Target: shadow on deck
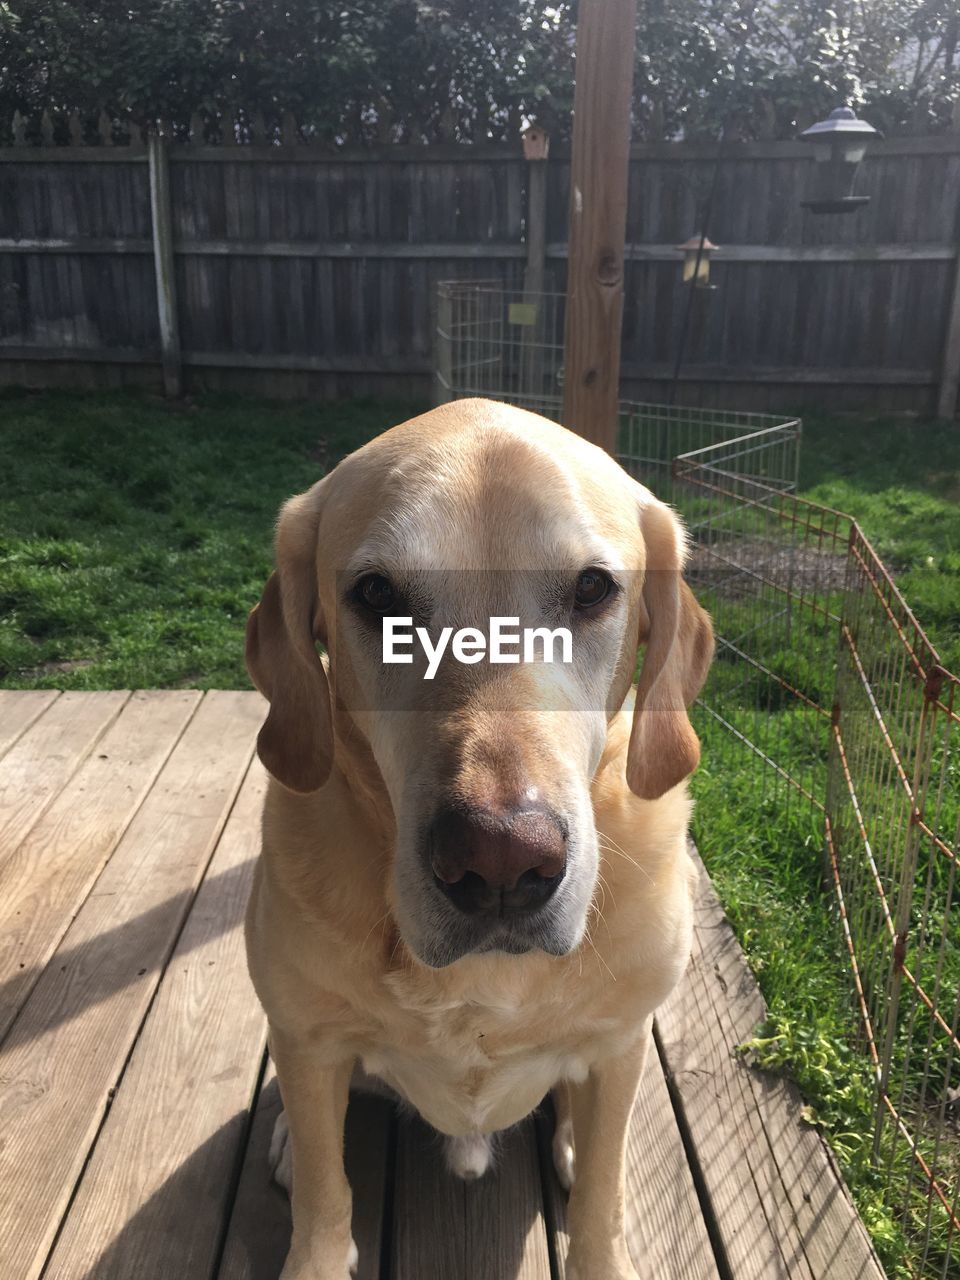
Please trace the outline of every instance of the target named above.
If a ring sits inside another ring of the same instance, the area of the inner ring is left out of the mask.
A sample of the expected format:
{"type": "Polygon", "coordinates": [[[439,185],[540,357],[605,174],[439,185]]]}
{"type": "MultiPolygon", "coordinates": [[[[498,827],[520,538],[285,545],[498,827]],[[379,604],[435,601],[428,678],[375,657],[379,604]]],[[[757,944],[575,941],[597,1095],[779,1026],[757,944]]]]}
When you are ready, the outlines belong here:
{"type": "MultiPolygon", "coordinates": [[[[266,1150],[280,1102],[265,1048],[265,1023],[246,974],[241,922],[258,845],[264,775],[252,751],[264,704],[255,693],[0,693],[0,1277],[31,1280],[277,1280],[290,1235],[286,1196],[269,1182],[266,1150]]],[[[752,1071],[734,1052],[765,1014],[761,997],[705,875],[701,873],[694,954],[684,980],[662,1009],[629,1138],[629,1235],[640,1273],[661,1280],[881,1279],[883,1274],[822,1141],[800,1118],[800,1098],[789,1084],[752,1071]]],[[[472,1185],[447,1176],[435,1134],[382,1099],[358,1096],[351,1101],[346,1142],[362,1280],[564,1280],[566,1201],[550,1166],[550,1117],[546,1108],[504,1137],[496,1170],[472,1185]]]]}

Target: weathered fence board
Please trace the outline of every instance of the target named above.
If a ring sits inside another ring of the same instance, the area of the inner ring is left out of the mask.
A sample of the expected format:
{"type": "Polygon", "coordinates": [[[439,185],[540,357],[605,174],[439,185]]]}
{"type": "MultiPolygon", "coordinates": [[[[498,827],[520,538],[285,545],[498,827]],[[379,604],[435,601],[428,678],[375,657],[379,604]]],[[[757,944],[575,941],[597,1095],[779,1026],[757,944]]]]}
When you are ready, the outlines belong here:
{"type": "MultiPolygon", "coordinates": [[[[173,284],[185,384],[295,394],[372,390],[426,396],[432,364],[435,284],[447,278],[490,279],[523,289],[528,169],[518,147],[401,147],[330,153],[308,146],[174,146],[169,149],[173,284]]],[[[801,208],[813,168],[808,149],[796,143],[728,144],[723,150],[708,235],[718,244],[711,277],[718,288],[695,297],[680,379],[683,400],[754,408],[822,403],[950,412],[956,404],[958,323],[953,283],[960,232],[960,136],[888,140],[871,148],[857,183],[872,202],[853,216],[814,216],[801,208]]],[[[107,385],[133,380],[161,386],[161,348],[147,147],[12,147],[0,149],[0,383],[107,385]]],[[[622,370],[625,394],[662,397],[673,375],[686,303],[675,246],[699,229],[718,154],[710,144],[658,144],[632,148],[628,206],[622,370]]],[[[565,289],[570,157],[557,147],[546,165],[545,288],[565,289]]]]}

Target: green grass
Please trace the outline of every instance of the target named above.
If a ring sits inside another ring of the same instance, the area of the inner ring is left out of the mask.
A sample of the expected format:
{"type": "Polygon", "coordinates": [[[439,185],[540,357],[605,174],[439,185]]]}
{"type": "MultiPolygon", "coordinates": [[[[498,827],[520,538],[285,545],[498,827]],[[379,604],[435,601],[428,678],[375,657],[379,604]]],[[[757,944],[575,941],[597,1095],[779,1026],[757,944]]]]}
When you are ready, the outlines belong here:
{"type": "MultiPolygon", "coordinates": [[[[245,687],[241,622],[258,595],[269,565],[271,527],[280,501],[312,483],[333,460],[417,409],[410,405],[361,400],[313,405],[283,405],[221,396],[174,408],[149,395],[133,392],[94,395],[9,393],[0,397],[0,475],[4,476],[0,544],[0,682],[9,687],[245,687]]],[[[805,427],[802,485],[808,496],[855,514],[890,565],[948,665],[960,665],[960,446],[949,427],[812,420],[805,427]]]]}
{"type": "Polygon", "coordinates": [[[311,405],[285,405],[222,397],[176,408],[141,393],[93,394],[8,394],[0,398],[0,685],[27,688],[249,687],[243,663],[243,622],[270,569],[272,528],[280,502],[317,480],[332,461],[416,410],[416,406],[359,400],[311,405]]]}
{"type": "Polygon", "coordinates": [[[891,571],[912,610],[951,671],[960,668],[960,428],[952,424],[883,421],[855,424],[815,418],[805,420],[801,456],[801,491],[807,498],[853,515],[891,571]]]}

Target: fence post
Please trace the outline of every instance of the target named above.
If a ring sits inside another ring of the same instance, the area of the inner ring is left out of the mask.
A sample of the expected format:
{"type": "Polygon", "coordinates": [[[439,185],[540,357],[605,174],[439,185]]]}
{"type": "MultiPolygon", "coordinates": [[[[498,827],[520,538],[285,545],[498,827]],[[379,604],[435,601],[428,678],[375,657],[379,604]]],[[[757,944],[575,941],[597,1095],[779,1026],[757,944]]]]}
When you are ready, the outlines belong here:
{"type": "Polygon", "coordinates": [[[149,134],[148,148],[152,231],[163,372],[164,392],[169,397],[179,397],[181,393],[182,373],[175,284],[172,217],[169,176],[169,159],[166,139],[154,131],[149,134]]]}
{"type": "Polygon", "coordinates": [[[958,391],[960,391],[960,247],[958,247],[955,264],[950,306],[948,310],[947,326],[945,336],[938,395],[937,414],[938,418],[953,419],[957,410],[958,391]]]}

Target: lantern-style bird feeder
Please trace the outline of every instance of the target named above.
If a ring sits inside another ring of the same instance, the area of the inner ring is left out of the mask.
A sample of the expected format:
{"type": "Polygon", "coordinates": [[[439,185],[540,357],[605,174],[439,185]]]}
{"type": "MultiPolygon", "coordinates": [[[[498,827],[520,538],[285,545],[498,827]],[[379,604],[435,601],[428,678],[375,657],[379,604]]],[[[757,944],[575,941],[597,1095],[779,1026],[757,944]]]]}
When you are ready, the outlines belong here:
{"type": "Polygon", "coordinates": [[[702,234],[695,234],[689,240],[675,247],[684,254],[682,279],[684,284],[692,283],[697,288],[712,289],[717,286],[709,284],[710,270],[710,254],[719,248],[702,234]]]}
{"type": "Polygon", "coordinates": [[[879,135],[877,130],[866,121],[858,119],[851,107],[843,106],[832,111],[827,119],[817,122],[800,134],[800,140],[812,143],[816,165],[815,191],[813,198],[801,203],[813,213],[839,213],[852,212],[869,202],[869,197],[853,195],[853,188],[857,172],[869,141],[879,135]]]}

